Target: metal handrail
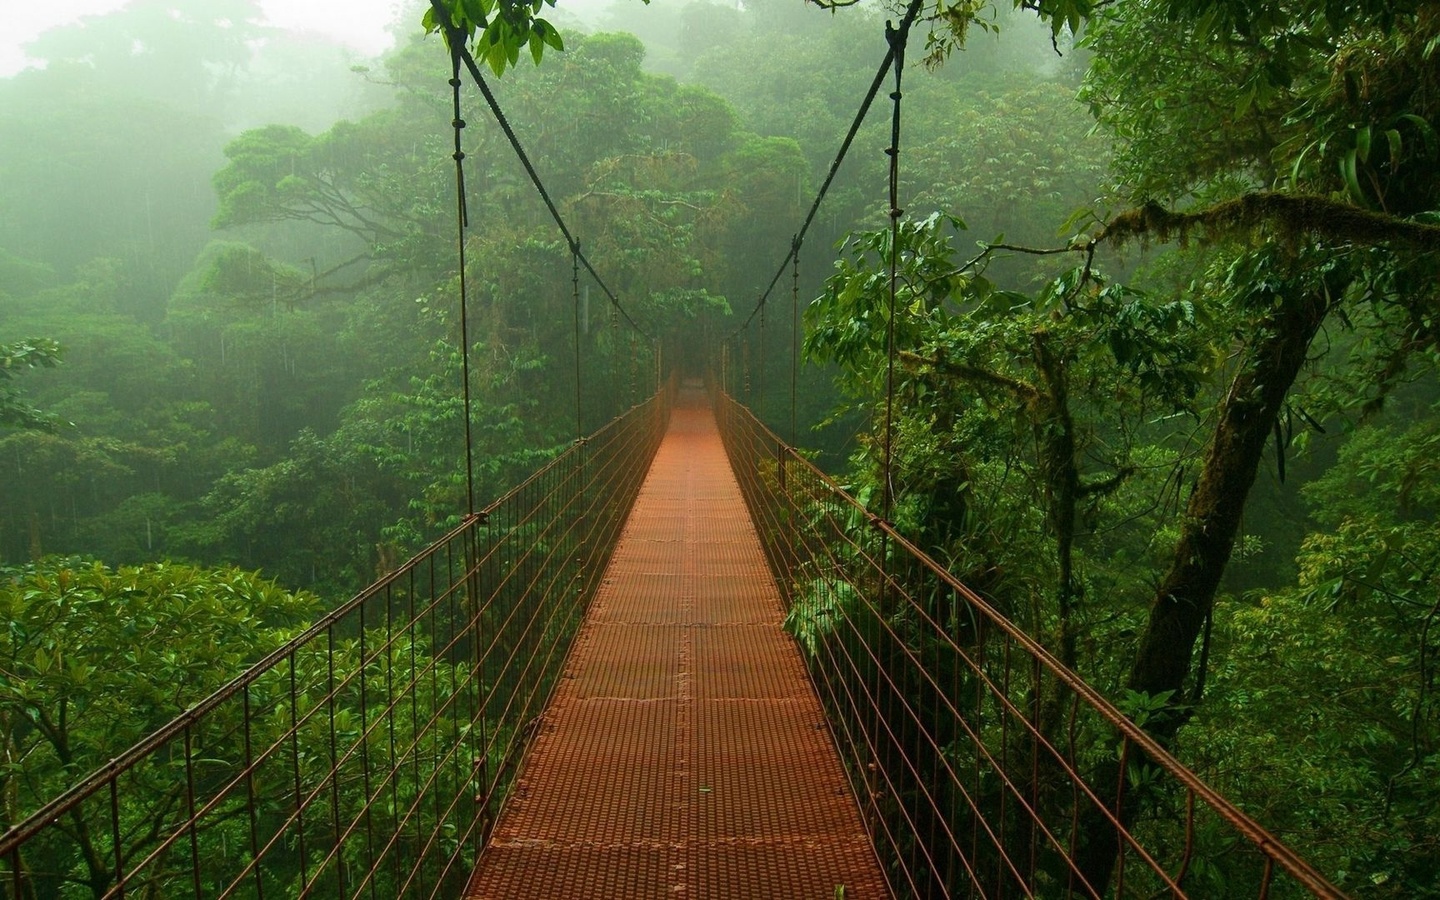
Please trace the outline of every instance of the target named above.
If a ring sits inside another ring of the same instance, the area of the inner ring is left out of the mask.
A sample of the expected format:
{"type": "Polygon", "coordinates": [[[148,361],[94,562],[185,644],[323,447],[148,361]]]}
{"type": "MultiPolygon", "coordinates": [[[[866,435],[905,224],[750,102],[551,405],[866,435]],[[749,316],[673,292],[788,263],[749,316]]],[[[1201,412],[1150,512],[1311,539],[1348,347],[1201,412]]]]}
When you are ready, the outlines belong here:
{"type": "Polygon", "coordinates": [[[1201,851],[1195,823],[1206,812],[1260,857],[1258,865],[1242,866],[1258,897],[1273,896],[1278,875],[1305,896],[1342,899],[1345,895],[1283,842],[1211,787],[1046,648],[779,437],[729,394],[713,395],[725,443],[780,586],[792,606],[805,598],[805,582],[823,572],[862,596],[846,611],[880,634],[862,647],[841,647],[847,636],[835,622],[807,656],[813,680],[829,708],[835,735],[897,893],[993,896],[1208,896],[1206,887],[1186,889],[1201,851]],[[1127,783],[1141,777],[1167,779],[1143,790],[1181,811],[1180,834],[1153,839],[1133,823],[1139,788],[1127,783]],[[992,796],[989,802],[971,789],[951,756],[961,755],[943,734],[968,736],[968,762],[992,796]],[[1094,865],[1083,849],[1109,830],[1119,858],[1094,865]],[[873,770],[877,758],[932,775],[934,782],[873,770]],[[943,653],[966,677],[926,668],[943,653]],[[901,635],[882,620],[887,616],[907,618],[915,634],[901,635]],[[957,822],[980,837],[968,847],[956,836],[957,822]],[[1088,758],[1106,742],[1117,743],[1110,760],[1088,758]],[[1138,860],[1142,875],[1125,871],[1126,858],[1138,860]],[[973,703],[953,688],[962,682],[976,697],[973,703]],[[1022,827],[1003,821],[1006,814],[1029,819],[1022,827]],[[851,533],[856,522],[864,522],[861,537],[851,533]],[[964,801],[942,803],[942,792],[964,801]],[[884,796],[888,787],[908,797],[884,796]],[[896,729],[914,729],[902,741],[896,729]]]}
{"type": "Polygon", "coordinates": [[[273,864],[303,897],[317,893],[320,875],[333,871],[341,893],[378,890],[429,897],[444,884],[461,883],[503,802],[530,728],[557,680],[564,656],[614,543],[667,423],[671,389],[665,386],[656,395],[567,449],[482,511],[465,519],[425,550],[336,608],[0,835],[0,896],[44,896],[37,879],[87,880],[54,870],[58,857],[89,871],[92,890],[118,897],[158,879],[189,885],[196,896],[229,896],[273,864]],[[234,815],[250,819],[248,847],[231,860],[204,858],[199,848],[202,831],[234,815]],[[96,859],[81,860],[75,823],[105,845],[107,876],[95,878],[96,859]],[[135,818],[147,809],[160,818],[145,842],[128,841],[135,818]],[[413,837],[419,859],[400,861],[401,831],[429,827],[413,837]],[[394,819],[396,832],[375,836],[376,818],[394,819]],[[371,860],[356,860],[350,842],[363,839],[371,860]],[[353,717],[359,733],[343,736],[336,722],[353,717]],[[267,679],[289,688],[265,703],[267,679]],[[188,842],[191,861],[183,870],[172,860],[188,842]],[[309,684],[296,674],[313,662],[320,674],[309,684]],[[256,809],[262,799],[279,808],[262,816],[256,809]],[[433,743],[439,755],[419,765],[433,743]],[[524,665],[499,664],[525,654],[524,665]],[[285,796],[260,796],[267,787],[285,796]]]}

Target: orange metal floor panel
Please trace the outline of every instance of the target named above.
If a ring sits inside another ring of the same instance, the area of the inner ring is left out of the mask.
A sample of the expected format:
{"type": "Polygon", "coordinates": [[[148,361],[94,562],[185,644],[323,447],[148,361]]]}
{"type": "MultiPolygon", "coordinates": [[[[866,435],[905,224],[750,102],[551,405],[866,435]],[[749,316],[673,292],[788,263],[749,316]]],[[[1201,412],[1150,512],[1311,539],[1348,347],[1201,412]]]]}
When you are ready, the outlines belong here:
{"type": "Polygon", "coordinates": [[[712,414],[700,395],[688,394],[677,409],[568,662],[566,673],[468,889],[468,898],[788,898],[857,900],[890,896],[795,644],[782,632],[780,599],[722,446],[712,414]]]}

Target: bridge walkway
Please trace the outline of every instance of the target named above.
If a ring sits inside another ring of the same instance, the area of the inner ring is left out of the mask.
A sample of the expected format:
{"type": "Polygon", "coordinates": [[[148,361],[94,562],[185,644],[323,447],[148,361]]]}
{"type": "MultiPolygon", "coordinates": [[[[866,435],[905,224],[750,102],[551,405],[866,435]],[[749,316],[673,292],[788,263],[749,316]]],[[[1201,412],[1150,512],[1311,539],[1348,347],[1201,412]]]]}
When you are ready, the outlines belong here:
{"type": "Polygon", "coordinates": [[[888,897],[888,890],[795,643],[781,630],[781,601],[703,394],[683,393],[519,777],[469,885],[468,898],[576,897],[799,898],[822,900],[888,897]]]}

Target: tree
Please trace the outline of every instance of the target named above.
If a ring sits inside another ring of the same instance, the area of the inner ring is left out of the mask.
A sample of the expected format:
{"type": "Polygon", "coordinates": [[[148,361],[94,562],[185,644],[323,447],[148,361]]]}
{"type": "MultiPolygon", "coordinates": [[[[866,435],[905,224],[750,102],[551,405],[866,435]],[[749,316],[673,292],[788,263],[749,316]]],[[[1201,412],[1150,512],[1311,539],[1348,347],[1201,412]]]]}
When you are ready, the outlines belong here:
{"type": "MultiPolygon", "coordinates": [[[[1407,337],[1391,363],[1399,369],[1434,340],[1432,300],[1424,278],[1433,268],[1434,235],[1411,215],[1437,205],[1432,180],[1422,187],[1419,171],[1428,169],[1427,118],[1440,111],[1416,106],[1422,95],[1387,81],[1421,54],[1434,17],[1400,8],[1360,4],[1345,11],[1303,5],[1286,15],[1271,7],[1257,15],[1217,5],[1215,16],[1178,20],[1173,4],[1167,16],[1177,39],[1122,50],[1118,42],[1161,19],[1132,15],[1096,19],[1092,41],[1109,62],[1092,70],[1091,96],[1102,117],[1137,137],[1119,157],[1140,197],[1159,188],[1215,197],[1215,203],[1175,218],[1144,214],[1118,217],[1104,232],[1109,238],[1143,235],[1162,240],[1207,227],[1213,235],[1257,228],[1275,237],[1230,257],[1227,300],[1249,314],[1244,359],[1218,409],[1216,424],[1169,570],[1160,581],[1129,684],[1135,691],[1183,698],[1182,689],[1192,676],[1191,651],[1211,611],[1256,470],[1319,331],[1328,318],[1364,306],[1403,307],[1411,313],[1396,324],[1407,337]],[[1208,59],[1215,76],[1164,81],[1165,123],[1185,117],[1188,128],[1236,110],[1228,156],[1207,143],[1191,148],[1186,168],[1141,161],[1148,141],[1158,139],[1156,103],[1147,112],[1134,91],[1143,66],[1129,54],[1152,54],[1158,44],[1197,59],[1199,43],[1219,38],[1231,54],[1208,59]],[[1367,136],[1394,122],[1385,132],[1390,152],[1370,155],[1367,136]],[[1318,143],[1308,142],[1296,116],[1307,113],[1306,129],[1321,111],[1318,143]],[[1315,40],[1291,41],[1291,27],[1302,22],[1315,40]],[[1346,86],[1362,82],[1371,85],[1358,97],[1346,86]],[[1365,51],[1381,44],[1389,49],[1384,58],[1365,51]],[[1373,193],[1357,190],[1362,174],[1373,193]],[[1310,167],[1314,156],[1334,166],[1310,167]],[[1294,194],[1262,192],[1288,186],[1294,194]]],[[[1173,718],[1159,730],[1171,733],[1181,720],[1173,718]]]]}
{"type": "Polygon", "coordinates": [[[177,508],[193,498],[234,459],[234,447],[224,447],[210,407],[194,393],[193,369],[147,327],[116,309],[125,290],[122,264],[98,259],[83,269],[78,280],[5,301],[9,321],[18,329],[50,335],[66,348],[66,364],[38,374],[28,401],[46,410],[52,424],[74,423],[45,433],[23,430],[0,435],[0,485],[8,500],[0,509],[0,552],[6,560],[32,559],[45,552],[117,551],[112,561],[155,560],[163,549],[163,526],[154,516],[129,517],[123,530],[100,529],[92,521],[131,494],[160,493],[171,496],[177,508]]]}
{"type": "Polygon", "coordinates": [[[0,427],[46,430],[53,430],[56,424],[54,418],[27,402],[11,383],[17,374],[26,369],[41,368],[52,368],[59,363],[61,353],[59,343],[44,338],[17,341],[0,346],[0,427]]]}
{"type": "MultiPolygon", "coordinates": [[[[6,764],[0,783],[5,828],[16,823],[77,780],[215,690],[243,667],[292,637],[318,609],[314,595],[290,593],[252,574],[233,569],[209,570],[168,563],[112,569],[98,563],[49,558],[25,567],[0,570],[0,609],[9,625],[0,641],[0,745],[6,764]]],[[[115,854],[108,829],[90,807],[82,806],[68,815],[72,850],[53,845],[29,860],[38,896],[59,895],[78,883],[100,898],[113,879],[115,854]]],[[[125,808],[124,858],[147,852],[166,811],[183,797],[184,781],[173,772],[146,771],[136,777],[151,790],[147,805],[125,808]]]]}
{"type": "MultiPolygon", "coordinates": [[[[1081,622],[1100,614],[1084,609],[1085,584],[1099,573],[1080,574],[1076,532],[1108,530],[1101,502],[1137,473],[1144,417],[1188,412],[1207,371],[1200,315],[1190,302],[1163,302],[1105,279],[1089,266],[1065,273],[1032,296],[999,288],[985,271],[994,247],[969,260],[959,260],[952,241],[962,222],[934,214],[922,223],[903,223],[899,232],[902,266],[895,304],[897,360],[891,481],[896,495],[895,520],[905,532],[1036,634],[1049,634],[1062,662],[1081,669],[1077,647],[1086,630],[1081,622]]],[[[808,310],[807,354],[839,364],[848,394],[868,405],[874,422],[884,421],[886,366],[889,232],[872,232],[855,237],[825,292],[808,310]]],[[[875,436],[863,452],[869,482],[882,480],[882,434],[875,436]]]]}
{"type": "MultiPolygon", "coordinates": [[[[1208,279],[1189,289],[1231,311],[1237,360],[1214,410],[1213,428],[1179,526],[1170,563],[1159,577],[1126,687],[1138,696],[1166,699],[1170,712],[1150,718],[1146,727],[1167,741],[1189,720],[1205,689],[1210,632],[1217,596],[1241,528],[1245,504],[1271,439],[1282,467],[1297,387],[1327,321],[1355,331],[1361,352],[1346,360],[1371,413],[1416,370],[1433,370],[1435,339],[1435,252],[1440,245],[1429,219],[1440,198],[1429,174],[1435,146],[1428,86],[1434,74],[1425,67],[1436,25],[1432,10],[1411,4],[1289,4],[1164,3],[1096,9],[1087,22],[1086,45],[1095,52],[1083,96],[1118,139],[1117,188],[1135,211],[1112,217],[1095,239],[1166,241],[1204,235],[1213,242],[1208,279]]],[[[1114,840],[1100,839],[1086,846],[1084,865],[1093,883],[1105,883],[1116,854],[1114,840]]],[[[1114,831],[1100,826],[1091,833],[1113,839],[1114,831]]]]}
{"type": "MultiPolygon", "coordinates": [[[[1044,255],[1084,254],[1086,281],[1094,254],[1129,243],[1176,244],[1185,261],[1154,285],[1149,310],[1188,308],[1205,314],[1174,321],[1169,333],[1211,364],[1192,408],[1202,425],[1202,440],[1132,425],[1097,429],[1107,447],[1129,432],[1155,442],[1148,465],[1171,474],[1141,482],[1157,492],[1145,513],[1170,545],[1148,588],[1148,613],[1120,688],[1152,709],[1145,726],[1168,743],[1195,714],[1218,650],[1210,645],[1216,606],[1257,474],[1272,447],[1282,479],[1296,420],[1319,429],[1320,419],[1350,409],[1373,417],[1404,384],[1433,370],[1436,357],[1436,258],[1440,235],[1431,222],[1440,197],[1431,174],[1435,151],[1431,56],[1437,18],[1417,5],[1236,4],[1216,3],[1098,4],[1024,3],[1052,22],[1056,36],[1073,31],[1092,55],[1082,96],[1117,141],[1111,204],[1131,209],[1119,214],[1090,211],[1095,228],[1044,255]],[[1315,378],[1325,328],[1343,333],[1344,354],[1333,353],[1315,378]],[[1174,503],[1185,508],[1173,521],[1162,512],[1174,503]]],[[[1082,484],[1042,459],[1076,433],[1055,388],[1084,378],[1063,353],[1065,379],[1045,377],[1044,355],[1004,338],[1023,304],[987,311],[978,299],[955,307],[975,317],[957,327],[959,351],[935,350],[932,333],[913,325],[933,304],[913,301],[927,290],[946,292],[945,272],[962,271],[939,245],[896,247],[902,269],[896,338],[910,368],[901,371],[897,461],[913,467],[906,445],[935,447],[933,432],[948,433],[950,420],[925,418],[983,384],[1047,424],[1035,434],[1035,483],[1043,486],[1050,529],[1064,534],[1063,498],[1082,484]],[[943,392],[938,402],[910,394],[918,374],[943,392]],[[1017,377],[1016,364],[1032,357],[1039,373],[1017,377]],[[985,354],[992,344],[1001,350],[999,371],[985,354]]],[[[812,337],[821,351],[867,342],[870,365],[851,363],[873,386],[888,246],[875,237],[874,260],[851,268],[816,309],[825,315],[812,337]]],[[[1091,884],[1105,884],[1116,856],[1115,831],[1098,821],[1082,823],[1081,864],[1091,884]]],[[[971,485],[979,472],[972,461],[1003,432],[1003,419],[948,447],[956,484],[971,485]]],[[[1125,423],[1154,402],[1089,381],[1100,422],[1125,423]]],[[[1085,294],[1063,292],[1042,332],[1050,341],[1087,312],[1085,294]]],[[[940,45],[961,38],[976,9],[954,4],[940,45]]],[[[1075,596],[1060,540],[1058,610],[1075,596]]],[[[1113,507],[1142,507],[1121,488],[1113,507]]],[[[1124,817],[1137,815],[1144,798],[1135,790],[1124,817]]],[[[1061,628],[1056,639],[1061,656],[1075,662],[1061,628]]],[[[933,507],[932,513],[964,519],[953,504],[933,507]]],[[[1131,376],[1118,352],[1106,367],[1131,376]]],[[[1087,333],[1089,342],[1107,344],[1103,331],[1087,333]]],[[[1116,771],[1098,773],[1099,784],[1122,776],[1116,771]]],[[[944,524],[921,519],[921,533],[944,524]]],[[[1007,540],[1024,531],[1001,526],[1007,540]]]]}
{"type": "Polygon", "coordinates": [[[1345,440],[1335,466],[1303,489],[1313,522],[1300,547],[1297,580],[1217,612],[1216,635],[1226,652],[1212,676],[1205,709],[1186,733],[1186,741],[1200,765],[1217,771],[1228,789],[1282,832],[1303,832],[1313,861],[1348,889],[1374,897],[1436,897],[1436,795],[1440,718],[1435,697],[1435,658],[1440,646],[1440,607],[1436,601],[1440,534],[1435,529],[1437,422],[1434,405],[1416,401],[1413,394],[1389,421],[1358,428],[1345,440]]]}
{"type": "MultiPolygon", "coordinates": [[[[43,827],[9,863],[6,887],[20,897],[111,896],[118,868],[135,873],[129,888],[162,897],[199,891],[212,896],[251,878],[293,894],[314,883],[324,853],[335,848],[324,874],[369,871],[379,893],[398,895],[398,866],[373,871],[374,847],[340,823],[365,823],[394,838],[388,850],[402,860],[419,860],[435,850],[417,830],[415,803],[429,790],[458,799],[484,752],[463,738],[470,714],[455,698],[470,676],[469,664],[445,660],[437,632],[348,619],[299,644],[237,691],[222,692],[236,674],[297,638],[320,609],[315,595],[288,592],[250,572],[162,563],[119,568],[52,557],[22,568],[0,569],[0,609],[10,624],[0,642],[0,825],[6,828],[188,710],[196,710],[179,736],[127,761],[113,786],[75,804],[43,827]],[[252,856],[255,834],[286,836],[252,856]],[[383,781],[370,772],[383,758],[394,767],[383,781]],[[199,873],[191,869],[191,853],[207,861],[199,873]],[[298,808],[306,796],[326,810],[298,808]],[[397,686],[382,698],[378,685],[397,686]]],[[[412,600],[403,589],[391,596],[400,618],[412,600]]]]}

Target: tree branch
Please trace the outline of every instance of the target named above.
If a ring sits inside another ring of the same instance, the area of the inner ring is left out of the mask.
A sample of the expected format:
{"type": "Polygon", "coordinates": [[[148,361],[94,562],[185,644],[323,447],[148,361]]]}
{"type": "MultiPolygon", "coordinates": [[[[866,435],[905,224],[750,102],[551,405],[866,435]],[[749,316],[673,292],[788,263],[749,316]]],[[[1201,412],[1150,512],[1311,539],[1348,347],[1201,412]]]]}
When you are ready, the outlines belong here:
{"type": "Polygon", "coordinates": [[[996,251],[1007,251],[1039,256],[1048,256],[1074,252],[1088,254],[1087,260],[1092,261],[1096,242],[1093,240],[1087,243],[1076,243],[1061,247],[1038,248],[1002,243],[982,244],[981,252],[960,266],[942,275],[926,280],[927,286],[940,280],[956,277],[978,267],[982,262],[986,262],[996,251]]]}
{"type": "Polygon", "coordinates": [[[1083,496],[1099,495],[1103,496],[1113,492],[1127,479],[1136,472],[1135,467],[1126,465],[1121,467],[1113,474],[1105,478],[1094,481],[1081,482],[1078,487],[1079,494],[1083,496]]]}
{"type": "Polygon", "coordinates": [[[1032,403],[1040,398],[1040,392],[1033,386],[1025,382],[988,370],[962,363],[957,363],[937,357],[929,357],[903,350],[899,354],[902,361],[913,367],[930,366],[939,374],[999,387],[1013,394],[1025,403],[1032,403]]]}
{"type": "Polygon", "coordinates": [[[1394,242],[1420,251],[1440,251],[1440,226],[1415,222],[1367,210],[1321,196],[1257,191],[1192,212],[1172,212],[1153,202],[1118,215],[1110,221],[1095,239],[1121,245],[1133,239],[1185,242],[1197,231],[1213,238],[1268,228],[1290,237],[1315,236],[1363,245],[1394,242]]]}

